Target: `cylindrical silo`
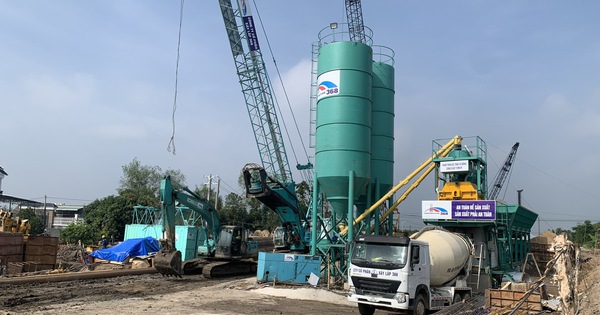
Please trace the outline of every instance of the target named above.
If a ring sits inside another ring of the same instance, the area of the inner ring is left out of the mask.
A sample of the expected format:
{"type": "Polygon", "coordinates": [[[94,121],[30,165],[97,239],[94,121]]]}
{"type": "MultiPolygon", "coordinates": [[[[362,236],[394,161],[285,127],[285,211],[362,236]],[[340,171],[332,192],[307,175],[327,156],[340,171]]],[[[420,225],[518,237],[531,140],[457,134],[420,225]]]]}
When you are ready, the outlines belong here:
{"type": "Polygon", "coordinates": [[[339,218],[346,218],[348,210],[349,171],[353,171],[355,176],[353,190],[355,195],[350,197],[356,199],[364,190],[370,180],[371,120],[372,64],[372,48],[366,44],[355,42],[332,42],[321,47],[319,51],[318,71],[317,120],[316,126],[315,169],[322,192],[326,194],[328,200],[339,218]]]}
{"type": "Polygon", "coordinates": [[[372,70],[373,78],[372,93],[371,156],[371,179],[373,195],[372,202],[376,202],[392,188],[394,184],[393,173],[394,153],[394,69],[392,65],[378,61],[373,63],[372,70]],[[379,195],[374,194],[379,190],[379,195]],[[377,182],[379,189],[375,185],[377,182]]]}

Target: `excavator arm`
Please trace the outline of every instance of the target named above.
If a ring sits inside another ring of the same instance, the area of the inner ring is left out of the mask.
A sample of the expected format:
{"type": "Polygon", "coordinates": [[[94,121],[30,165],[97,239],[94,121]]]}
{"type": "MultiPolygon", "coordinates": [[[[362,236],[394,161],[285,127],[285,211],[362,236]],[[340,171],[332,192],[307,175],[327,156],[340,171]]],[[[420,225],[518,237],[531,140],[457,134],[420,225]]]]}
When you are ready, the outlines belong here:
{"type": "Polygon", "coordinates": [[[178,189],[174,189],[170,177],[166,176],[161,182],[160,194],[161,198],[161,205],[163,228],[163,239],[160,240],[161,245],[161,249],[157,254],[155,260],[155,268],[162,274],[168,276],[181,276],[182,272],[182,265],[181,252],[176,249],[175,244],[175,223],[176,203],[178,202],[200,215],[206,223],[206,228],[211,239],[208,244],[209,252],[209,256],[214,255],[215,249],[215,241],[221,226],[217,211],[207,202],[202,198],[187,188],[178,189]]]}
{"type": "Polygon", "coordinates": [[[298,199],[295,190],[295,185],[292,181],[285,184],[268,175],[263,167],[253,163],[247,163],[242,171],[242,174],[246,189],[246,197],[251,197],[256,198],[267,207],[277,213],[280,219],[281,225],[274,232],[274,237],[273,241],[275,249],[289,249],[295,251],[303,251],[307,250],[308,246],[305,241],[305,236],[306,230],[303,222],[307,222],[305,213],[301,211],[298,199]]]}

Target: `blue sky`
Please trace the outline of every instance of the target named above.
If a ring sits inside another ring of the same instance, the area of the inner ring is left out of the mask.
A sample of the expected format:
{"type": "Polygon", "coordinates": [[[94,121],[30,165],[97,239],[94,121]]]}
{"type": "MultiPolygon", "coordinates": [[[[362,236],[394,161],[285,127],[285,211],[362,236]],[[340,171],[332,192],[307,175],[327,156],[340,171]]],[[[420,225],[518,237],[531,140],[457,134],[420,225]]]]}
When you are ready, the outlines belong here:
{"type": "MultiPolygon", "coordinates": [[[[246,162],[258,162],[258,153],[235,72],[217,1],[186,1],[184,7],[175,138],[176,156],[166,150],[172,130],[171,119],[173,101],[180,1],[148,0],[62,1],[0,1],[0,87],[2,150],[0,164],[8,174],[1,187],[5,194],[38,200],[82,204],[116,193],[123,167],[136,157],[142,164],[182,170],[190,187],[203,185],[209,173],[221,177],[224,193],[239,189],[236,182],[240,170],[246,162]]],[[[523,204],[541,215],[540,230],[560,226],[568,228],[584,220],[600,221],[595,208],[600,202],[600,193],[595,189],[600,170],[596,165],[600,160],[600,74],[599,3],[595,1],[566,2],[562,1],[378,1],[363,1],[364,22],[373,30],[375,43],[395,50],[396,85],[395,182],[401,180],[430,155],[432,139],[479,136],[488,144],[489,178],[493,178],[515,141],[521,145],[502,199],[515,204],[518,189],[523,189],[523,204]]],[[[345,22],[344,1],[277,1],[255,0],[267,35],[258,33],[264,51],[267,37],[276,58],[304,143],[308,143],[311,44],[317,40],[317,33],[331,22],[345,22]]],[[[399,208],[407,226],[419,226],[420,200],[435,198],[432,181],[425,181],[399,208]]],[[[290,155],[290,164],[303,163],[301,142],[294,136],[291,144],[299,155],[299,161],[290,155]]],[[[270,56],[265,58],[273,82],[278,82],[270,56]]],[[[291,115],[284,109],[283,117],[292,131],[291,115]]],[[[279,99],[283,99],[279,85],[274,86],[279,99]]]]}

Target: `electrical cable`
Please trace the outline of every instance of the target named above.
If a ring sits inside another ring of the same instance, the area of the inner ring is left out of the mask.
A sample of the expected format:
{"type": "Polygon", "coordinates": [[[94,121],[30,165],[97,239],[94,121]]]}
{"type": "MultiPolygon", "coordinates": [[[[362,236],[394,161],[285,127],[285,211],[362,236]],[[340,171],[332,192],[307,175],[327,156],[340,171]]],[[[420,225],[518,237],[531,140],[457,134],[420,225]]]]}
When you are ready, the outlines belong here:
{"type": "Polygon", "coordinates": [[[168,152],[172,152],[174,156],[176,153],[174,137],[175,139],[175,115],[177,107],[178,80],[178,76],[180,56],[181,37],[182,29],[183,14],[184,4],[184,0],[180,0],[180,12],[179,27],[177,48],[177,52],[175,74],[174,100],[173,104],[172,117],[172,135],[169,142],[167,149],[168,152]]]}

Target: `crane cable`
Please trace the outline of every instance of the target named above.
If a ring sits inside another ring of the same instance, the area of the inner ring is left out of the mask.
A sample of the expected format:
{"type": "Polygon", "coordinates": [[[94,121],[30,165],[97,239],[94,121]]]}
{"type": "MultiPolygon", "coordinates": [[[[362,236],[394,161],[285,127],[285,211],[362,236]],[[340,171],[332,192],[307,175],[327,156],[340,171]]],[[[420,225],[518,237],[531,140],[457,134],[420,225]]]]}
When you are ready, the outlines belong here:
{"type": "Polygon", "coordinates": [[[176,155],[175,143],[174,139],[175,137],[175,115],[177,107],[178,80],[178,76],[180,56],[181,37],[183,16],[184,0],[180,0],[180,9],[179,28],[177,48],[177,52],[175,74],[174,100],[173,104],[172,117],[172,135],[169,142],[167,149],[168,153],[172,151],[172,155],[176,155]]]}
{"type": "MultiPolygon", "coordinates": [[[[259,23],[264,34],[266,42],[276,70],[287,104],[292,116],[292,119],[294,123],[301,142],[304,153],[308,161],[308,154],[295,117],[294,112],[292,109],[288,94],[284,84],[276,61],[266,32],[255,0],[253,3],[259,23]]],[[[298,164],[298,159],[293,145],[290,136],[287,126],[280,107],[275,94],[273,94],[275,99],[277,108],[280,114],[287,137],[290,144],[291,149],[297,164],[298,164]]]]}

